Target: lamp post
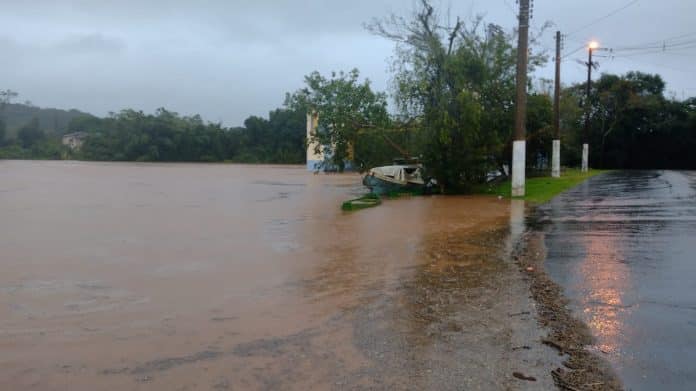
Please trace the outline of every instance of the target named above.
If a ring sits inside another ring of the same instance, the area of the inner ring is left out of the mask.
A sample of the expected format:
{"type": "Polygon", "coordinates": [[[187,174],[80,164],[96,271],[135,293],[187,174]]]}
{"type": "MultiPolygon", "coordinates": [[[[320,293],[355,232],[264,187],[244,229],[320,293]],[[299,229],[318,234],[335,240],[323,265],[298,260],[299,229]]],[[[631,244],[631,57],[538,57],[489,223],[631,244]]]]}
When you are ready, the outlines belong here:
{"type": "Polygon", "coordinates": [[[560,98],[561,56],[561,31],[556,31],[556,47],[555,66],[554,101],[553,114],[554,136],[552,143],[552,177],[556,178],[560,177],[560,115],[560,98]]]}
{"type": "Polygon", "coordinates": [[[588,45],[588,50],[589,56],[588,61],[586,64],[588,68],[588,72],[586,89],[585,110],[584,130],[583,139],[582,161],[581,170],[583,172],[587,172],[589,168],[589,149],[590,127],[590,113],[591,107],[590,102],[591,80],[591,73],[592,69],[595,65],[592,60],[593,51],[599,48],[599,44],[595,41],[591,41],[588,45]]]}

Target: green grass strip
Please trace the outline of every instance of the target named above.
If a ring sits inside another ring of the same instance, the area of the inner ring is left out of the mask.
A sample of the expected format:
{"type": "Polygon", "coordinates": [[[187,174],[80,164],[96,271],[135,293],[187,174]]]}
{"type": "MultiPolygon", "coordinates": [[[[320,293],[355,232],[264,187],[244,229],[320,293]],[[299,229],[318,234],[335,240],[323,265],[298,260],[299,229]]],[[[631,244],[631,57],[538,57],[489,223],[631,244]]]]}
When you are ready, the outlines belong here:
{"type": "Polygon", "coordinates": [[[511,183],[509,179],[505,181],[491,185],[482,185],[474,189],[474,193],[487,194],[509,198],[522,199],[533,203],[540,204],[547,202],[559,194],[575,186],[596,175],[606,172],[608,170],[592,170],[584,173],[577,169],[567,169],[562,172],[560,178],[553,178],[549,176],[527,178],[525,191],[526,195],[523,197],[511,197],[511,183]]]}

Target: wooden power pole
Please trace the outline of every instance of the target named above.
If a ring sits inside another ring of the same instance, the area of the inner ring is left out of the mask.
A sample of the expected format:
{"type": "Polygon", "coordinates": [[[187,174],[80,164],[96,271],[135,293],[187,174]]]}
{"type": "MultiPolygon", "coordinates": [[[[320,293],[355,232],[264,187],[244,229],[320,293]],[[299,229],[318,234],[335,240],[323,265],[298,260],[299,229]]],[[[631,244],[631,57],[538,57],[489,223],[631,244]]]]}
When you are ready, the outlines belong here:
{"type": "Polygon", "coordinates": [[[596,42],[591,42],[588,48],[589,56],[588,62],[586,64],[588,68],[587,75],[586,93],[585,102],[585,111],[584,126],[583,143],[581,172],[587,172],[589,168],[589,149],[590,127],[590,116],[591,104],[590,100],[591,88],[591,75],[592,69],[595,65],[592,60],[593,50],[597,48],[596,42]]]}
{"type": "Polygon", "coordinates": [[[530,11],[530,0],[519,0],[520,7],[519,18],[516,81],[516,104],[515,123],[513,145],[512,168],[512,196],[517,197],[525,196],[526,134],[525,130],[527,97],[527,92],[526,88],[527,82],[528,50],[528,38],[530,11]]]}
{"type": "Polygon", "coordinates": [[[560,80],[561,74],[560,70],[561,64],[561,31],[556,31],[556,45],[555,68],[554,108],[553,114],[554,136],[552,144],[552,177],[556,178],[560,178],[560,80]]]}

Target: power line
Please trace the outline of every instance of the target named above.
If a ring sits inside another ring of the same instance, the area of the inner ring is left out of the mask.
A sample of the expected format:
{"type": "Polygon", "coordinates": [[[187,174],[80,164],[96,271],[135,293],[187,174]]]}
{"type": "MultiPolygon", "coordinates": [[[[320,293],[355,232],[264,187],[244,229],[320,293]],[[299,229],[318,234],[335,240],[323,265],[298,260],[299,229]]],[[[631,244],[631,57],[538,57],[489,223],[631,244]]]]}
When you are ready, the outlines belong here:
{"type": "Polygon", "coordinates": [[[658,68],[670,69],[671,70],[688,74],[693,75],[696,71],[676,68],[662,64],[656,63],[651,62],[643,60],[637,60],[633,58],[629,58],[622,56],[615,56],[614,58],[619,60],[630,61],[643,64],[643,65],[647,65],[658,68]]]}
{"type": "MultiPolygon", "coordinates": [[[[670,51],[666,51],[668,52],[658,52],[661,54],[672,56],[684,57],[688,58],[692,58],[696,56],[696,53],[690,52],[692,53],[686,53],[670,51]]],[[[635,55],[650,54],[648,53],[639,53],[641,54],[637,54],[635,55]]]]}
{"type": "MultiPolygon", "coordinates": [[[[606,57],[630,57],[654,54],[664,54],[688,56],[693,53],[683,53],[687,50],[696,48],[696,38],[690,38],[696,36],[696,32],[692,32],[654,41],[648,42],[641,44],[636,44],[629,46],[620,46],[612,48],[603,49],[611,53],[606,57]]],[[[561,57],[564,59],[572,55],[585,48],[587,45],[583,45],[574,50],[566,53],[561,57]]],[[[572,39],[569,40],[579,42],[572,39]]]]}
{"type": "Polygon", "coordinates": [[[604,20],[612,16],[613,16],[629,7],[637,3],[640,0],[632,0],[623,6],[587,24],[568,34],[569,35],[573,35],[604,20]]]}
{"type": "Polygon", "coordinates": [[[690,57],[689,54],[695,54],[692,52],[684,52],[684,51],[696,48],[696,39],[692,39],[681,42],[667,44],[666,42],[661,45],[656,45],[637,47],[628,47],[613,49],[610,50],[610,56],[621,57],[629,57],[642,56],[656,54],[662,54],[682,56],[690,57]]]}
{"type": "Polygon", "coordinates": [[[693,33],[682,34],[678,36],[663,39],[655,41],[646,42],[646,43],[628,45],[623,47],[619,46],[615,48],[618,50],[627,49],[639,48],[649,46],[659,45],[663,45],[669,42],[671,45],[671,42],[677,40],[689,37],[696,35],[696,32],[691,32],[693,33]]]}
{"type": "Polygon", "coordinates": [[[581,50],[586,48],[586,45],[583,45],[568,53],[565,54],[560,58],[564,59],[576,53],[581,50]]]}
{"type": "Polygon", "coordinates": [[[696,39],[692,39],[683,41],[680,42],[668,43],[668,41],[663,41],[657,44],[649,44],[633,46],[617,47],[614,48],[615,51],[637,51],[644,50],[659,49],[665,51],[668,49],[678,49],[689,48],[695,44],[696,44],[696,39]]]}
{"type": "MultiPolygon", "coordinates": [[[[631,52],[627,53],[619,52],[617,54],[613,54],[613,56],[628,57],[632,57],[648,55],[655,54],[663,54],[688,56],[689,53],[680,53],[673,50],[668,51],[660,49],[661,50],[648,50],[637,52],[631,52]]],[[[696,43],[694,45],[677,49],[679,50],[683,50],[696,48],[696,43]]]]}

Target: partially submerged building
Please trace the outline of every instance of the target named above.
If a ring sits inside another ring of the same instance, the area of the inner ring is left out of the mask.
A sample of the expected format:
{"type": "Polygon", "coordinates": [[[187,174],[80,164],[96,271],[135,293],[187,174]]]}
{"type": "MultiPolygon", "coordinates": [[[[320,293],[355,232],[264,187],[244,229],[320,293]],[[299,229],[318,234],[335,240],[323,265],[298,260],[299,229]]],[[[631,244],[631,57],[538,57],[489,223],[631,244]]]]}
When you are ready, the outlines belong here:
{"type": "Polygon", "coordinates": [[[306,137],[307,141],[306,159],[307,169],[309,171],[320,171],[324,163],[324,158],[323,147],[317,148],[318,144],[315,139],[315,137],[318,127],[318,119],[319,121],[318,113],[314,112],[312,113],[307,113],[306,137]]]}
{"type": "Polygon", "coordinates": [[[83,132],[75,132],[73,133],[69,133],[62,136],[62,144],[65,145],[74,150],[79,150],[83,144],[89,133],[83,132]]]}
{"type": "MultiPolygon", "coordinates": [[[[315,172],[320,171],[337,171],[338,169],[332,161],[333,153],[335,148],[331,145],[320,145],[316,139],[317,132],[321,132],[319,125],[319,116],[317,112],[307,113],[307,120],[306,133],[307,143],[306,158],[307,170],[315,172]]],[[[353,148],[349,145],[348,152],[349,158],[345,161],[344,170],[352,170],[352,164],[351,162],[353,154],[353,148]]]]}

